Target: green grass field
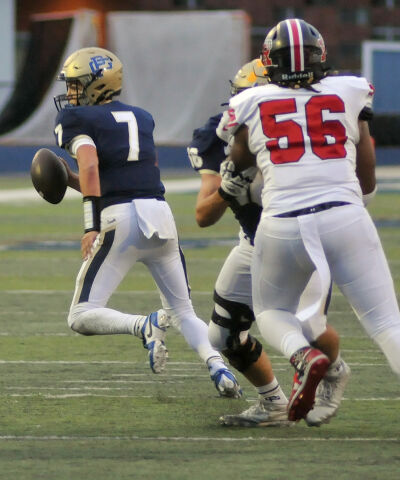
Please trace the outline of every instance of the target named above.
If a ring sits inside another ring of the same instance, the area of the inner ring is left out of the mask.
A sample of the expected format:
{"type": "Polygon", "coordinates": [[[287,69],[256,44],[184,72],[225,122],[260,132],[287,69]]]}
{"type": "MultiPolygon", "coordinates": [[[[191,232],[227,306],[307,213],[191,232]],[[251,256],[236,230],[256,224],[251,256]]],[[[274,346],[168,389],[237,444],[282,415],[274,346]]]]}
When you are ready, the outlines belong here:
{"type": "MultiPolygon", "coordinates": [[[[165,374],[153,375],[148,366],[146,352],[137,338],[128,336],[81,337],[68,329],[66,318],[80,261],[81,205],[78,200],[66,200],[56,207],[43,201],[0,203],[0,396],[0,478],[18,480],[97,479],[205,480],[212,479],[277,480],[322,478],[328,480],[397,479],[400,471],[400,390],[398,380],[390,370],[382,354],[361,328],[344,298],[335,289],[329,316],[330,321],[341,335],[342,354],[352,368],[352,377],[338,416],[322,428],[309,428],[303,421],[292,428],[278,429],[225,428],[218,425],[220,414],[242,411],[256,396],[253,387],[239,374],[245,394],[239,401],[219,398],[205,367],[172,327],[168,334],[169,361],[165,374]]],[[[226,215],[218,225],[208,229],[198,229],[194,219],[195,194],[169,194],[168,199],[174,212],[188,266],[193,302],[199,315],[207,322],[212,309],[212,290],[218,271],[236,238],[238,229],[231,215],[226,215]]],[[[400,287],[400,193],[379,194],[369,209],[377,223],[398,291],[400,287]]],[[[159,308],[159,302],[152,279],[143,266],[138,265],[125,280],[111,300],[111,306],[133,313],[148,313],[159,308]]],[[[281,355],[267,347],[277,376],[288,395],[291,387],[292,368],[281,355]]],[[[0,189],[28,186],[27,180],[1,178],[0,189]]]]}

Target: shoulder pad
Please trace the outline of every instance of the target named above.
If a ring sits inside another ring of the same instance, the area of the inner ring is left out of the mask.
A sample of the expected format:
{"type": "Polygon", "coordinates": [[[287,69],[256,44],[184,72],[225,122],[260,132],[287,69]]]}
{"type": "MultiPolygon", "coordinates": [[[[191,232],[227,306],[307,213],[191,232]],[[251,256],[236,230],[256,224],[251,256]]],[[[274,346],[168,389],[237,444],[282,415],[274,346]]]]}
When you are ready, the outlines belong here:
{"type": "Polygon", "coordinates": [[[221,113],[217,115],[212,117],[207,121],[205,125],[193,131],[193,137],[189,147],[197,148],[197,153],[200,154],[208,150],[211,146],[218,138],[216,133],[216,129],[223,114],[221,113]]]}

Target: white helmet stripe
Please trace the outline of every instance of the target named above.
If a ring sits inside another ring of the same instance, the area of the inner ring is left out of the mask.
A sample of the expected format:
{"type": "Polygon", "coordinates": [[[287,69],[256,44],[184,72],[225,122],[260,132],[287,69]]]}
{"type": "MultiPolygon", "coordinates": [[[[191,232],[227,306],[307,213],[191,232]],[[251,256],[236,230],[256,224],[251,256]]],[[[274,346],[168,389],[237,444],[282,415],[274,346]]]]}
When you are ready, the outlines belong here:
{"type": "Polygon", "coordinates": [[[290,19],[285,21],[288,31],[290,44],[291,64],[291,71],[303,71],[305,67],[304,66],[304,52],[303,37],[300,22],[296,19],[290,19]]]}

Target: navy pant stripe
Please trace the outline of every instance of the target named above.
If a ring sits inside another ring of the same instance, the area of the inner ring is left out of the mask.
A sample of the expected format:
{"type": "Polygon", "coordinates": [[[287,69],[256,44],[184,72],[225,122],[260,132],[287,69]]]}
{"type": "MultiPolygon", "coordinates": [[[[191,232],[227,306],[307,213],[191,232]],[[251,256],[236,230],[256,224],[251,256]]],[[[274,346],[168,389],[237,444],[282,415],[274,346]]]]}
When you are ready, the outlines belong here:
{"type": "Polygon", "coordinates": [[[187,286],[189,295],[189,298],[191,294],[191,290],[189,285],[187,273],[186,263],[183,251],[182,251],[180,246],[179,245],[179,250],[181,261],[183,268],[185,276],[187,286]]]}
{"type": "Polygon", "coordinates": [[[103,242],[100,248],[96,253],[93,258],[91,263],[87,271],[84,279],[82,288],[78,303],[84,302],[88,301],[92,285],[96,276],[98,271],[103,263],[109,252],[112,246],[115,236],[115,230],[111,230],[106,232],[104,236],[103,242]]]}
{"type": "Polygon", "coordinates": [[[326,301],[324,309],[324,315],[327,315],[329,306],[330,306],[332,291],[332,281],[331,281],[328,293],[326,300],[326,301]]]}

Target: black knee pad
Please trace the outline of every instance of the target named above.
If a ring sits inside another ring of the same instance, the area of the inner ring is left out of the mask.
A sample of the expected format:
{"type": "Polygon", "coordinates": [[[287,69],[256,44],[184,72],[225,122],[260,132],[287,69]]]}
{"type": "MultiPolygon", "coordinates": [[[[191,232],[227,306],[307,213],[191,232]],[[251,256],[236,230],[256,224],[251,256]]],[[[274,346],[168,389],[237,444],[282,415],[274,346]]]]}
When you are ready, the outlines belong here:
{"type": "Polygon", "coordinates": [[[231,335],[228,339],[228,348],[222,352],[227,358],[232,366],[240,372],[244,372],[254,363],[258,360],[262,352],[262,346],[259,341],[250,335],[249,334],[245,344],[241,345],[238,340],[238,336],[231,335]]]}
{"type": "Polygon", "coordinates": [[[218,314],[214,308],[212,315],[212,319],[214,323],[235,332],[249,330],[255,319],[254,313],[248,305],[241,303],[228,300],[223,298],[214,290],[214,302],[229,312],[230,318],[224,317],[218,314]]]}

